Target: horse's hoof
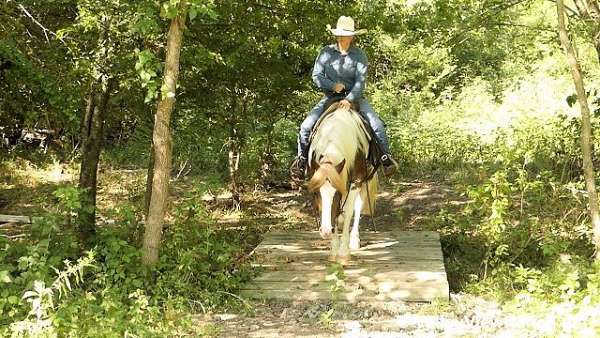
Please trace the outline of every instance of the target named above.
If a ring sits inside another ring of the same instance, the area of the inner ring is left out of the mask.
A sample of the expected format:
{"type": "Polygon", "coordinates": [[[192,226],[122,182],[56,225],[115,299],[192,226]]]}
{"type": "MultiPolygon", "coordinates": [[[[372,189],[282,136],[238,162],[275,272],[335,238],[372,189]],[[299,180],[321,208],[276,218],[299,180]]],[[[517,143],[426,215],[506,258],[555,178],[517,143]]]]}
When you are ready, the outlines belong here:
{"type": "Polygon", "coordinates": [[[349,243],[349,248],[352,250],[359,250],[360,248],[360,239],[357,237],[353,237],[351,236],[349,243]]]}
{"type": "Polygon", "coordinates": [[[338,256],[337,258],[337,262],[343,266],[349,265],[351,261],[350,256],[338,256]]]}
{"type": "Polygon", "coordinates": [[[328,231],[324,231],[322,228],[320,231],[320,235],[322,239],[330,239],[332,236],[332,231],[330,228],[328,231]]]}

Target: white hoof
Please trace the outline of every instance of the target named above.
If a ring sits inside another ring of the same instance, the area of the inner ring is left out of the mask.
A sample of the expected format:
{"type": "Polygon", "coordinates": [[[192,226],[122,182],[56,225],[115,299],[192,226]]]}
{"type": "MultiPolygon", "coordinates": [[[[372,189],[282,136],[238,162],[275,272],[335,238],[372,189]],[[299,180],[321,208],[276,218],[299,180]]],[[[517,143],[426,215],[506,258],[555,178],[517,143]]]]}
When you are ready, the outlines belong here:
{"type": "Polygon", "coordinates": [[[356,250],[360,249],[360,240],[358,236],[355,236],[351,235],[350,238],[349,244],[349,248],[352,250],[356,250]]]}
{"type": "Polygon", "coordinates": [[[332,237],[332,228],[330,227],[321,227],[320,230],[320,234],[323,239],[328,239],[332,237]]]}

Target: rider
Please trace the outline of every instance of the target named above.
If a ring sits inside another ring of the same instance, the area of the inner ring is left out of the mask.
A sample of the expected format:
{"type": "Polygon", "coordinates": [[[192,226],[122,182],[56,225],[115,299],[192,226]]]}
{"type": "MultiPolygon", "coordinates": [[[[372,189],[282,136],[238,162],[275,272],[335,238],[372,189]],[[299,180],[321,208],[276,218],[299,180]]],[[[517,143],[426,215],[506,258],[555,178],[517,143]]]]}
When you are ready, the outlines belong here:
{"type": "Polygon", "coordinates": [[[353,36],[363,34],[366,30],[354,31],[354,20],[350,17],[342,16],[338,19],[336,28],[332,30],[328,24],[328,30],[337,38],[337,43],[324,47],[315,61],[312,78],[317,87],[326,94],[310,112],[301,125],[298,140],[298,154],[292,166],[292,178],[299,180],[304,178],[308,160],[309,138],[313,127],[329,103],[339,100],[341,108],[350,109],[353,102],[360,106],[360,111],[369,123],[383,152],[381,159],[385,175],[391,174],[397,166],[391,155],[388,142],[383,123],[367,100],[362,96],[366,83],[368,63],[366,55],[361,49],[351,46],[353,36]]]}

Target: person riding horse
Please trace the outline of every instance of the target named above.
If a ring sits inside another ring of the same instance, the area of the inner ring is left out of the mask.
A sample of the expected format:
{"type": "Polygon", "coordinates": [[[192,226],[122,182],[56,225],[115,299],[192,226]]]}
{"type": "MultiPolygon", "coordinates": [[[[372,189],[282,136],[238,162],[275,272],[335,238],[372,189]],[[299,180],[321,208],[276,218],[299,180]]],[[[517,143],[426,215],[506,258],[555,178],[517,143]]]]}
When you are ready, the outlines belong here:
{"type": "Polygon", "coordinates": [[[314,126],[327,107],[334,101],[340,101],[340,105],[346,109],[350,109],[353,104],[357,105],[361,114],[368,122],[374,132],[376,140],[382,151],[381,161],[385,175],[389,175],[396,169],[397,165],[390,152],[388,139],[385,131],[384,124],[367,100],[362,96],[366,83],[368,63],[366,55],[360,48],[352,46],[353,36],[365,33],[365,29],[355,31],[354,21],[351,17],[341,16],[337,22],[337,26],[333,30],[328,24],[328,30],[337,38],[337,43],[324,47],[320,52],[315,62],[312,74],[313,81],[318,88],[323,91],[325,95],[312,110],[301,124],[298,139],[298,153],[291,169],[293,179],[298,180],[304,179],[308,162],[309,138],[314,126]]]}

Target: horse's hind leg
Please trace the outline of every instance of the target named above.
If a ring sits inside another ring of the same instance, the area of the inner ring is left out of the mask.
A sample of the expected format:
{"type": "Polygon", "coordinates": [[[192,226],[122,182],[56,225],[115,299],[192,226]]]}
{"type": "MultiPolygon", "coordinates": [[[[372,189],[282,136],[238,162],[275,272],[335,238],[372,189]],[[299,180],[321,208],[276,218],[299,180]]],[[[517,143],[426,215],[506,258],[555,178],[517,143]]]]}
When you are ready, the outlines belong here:
{"type": "Polygon", "coordinates": [[[361,213],[363,206],[363,201],[359,193],[354,203],[354,214],[353,225],[352,229],[350,233],[350,239],[349,246],[350,250],[358,250],[360,247],[359,229],[359,225],[361,213]]]}

